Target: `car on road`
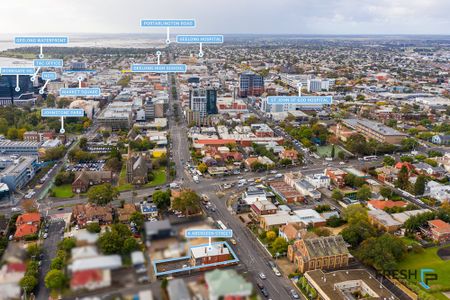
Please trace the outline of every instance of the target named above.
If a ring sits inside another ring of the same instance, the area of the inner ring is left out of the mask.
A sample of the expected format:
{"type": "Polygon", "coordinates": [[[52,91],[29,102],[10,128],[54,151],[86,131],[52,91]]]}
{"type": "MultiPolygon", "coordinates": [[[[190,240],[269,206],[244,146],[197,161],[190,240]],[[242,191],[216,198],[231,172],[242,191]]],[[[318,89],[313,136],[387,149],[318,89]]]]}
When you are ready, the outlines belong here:
{"type": "Polygon", "coordinates": [[[20,212],[21,210],[21,208],[19,207],[15,207],[11,208],[11,211],[14,212],[20,212]]]}
{"type": "Polygon", "coordinates": [[[264,280],[265,279],[267,278],[265,274],[262,272],[260,272],[259,275],[260,278],[264,280]]]}
{"type": "Polygon", "coordinates": [[[267,298],[269,296],[268,292],[266,288],[262,288],[264,289],[261,289],[261,293],[267,298]]]}
{"type": "Polygon", "coordinates": [[[257,282],[257,284],[258,288],[262,290],[263,289],[265,288],[263,284],[261,282],[257,282]]]}
{"type": "Polygon", "coordinates": [[[238,242],[234,239],[230,239],[230,242],[234,245],[238,244],[236,243],[238,242]]]}
{"type": "Polygon", "coordinates": [[[292,298],[297,299],[299,299],[299,296],[297,292],[293,289],[292,288],[289,292],[292,297],[292,298]]]}
{"type": "Polygon", "coordinates": [[[47,239],[48,235],[48,233],[44,233],[43,238],[46,239],[47,239]]]}
{"type": "Polygon", "coordinates": [[[280,277],[281,275],[281,274],[277,268],[273,268],[273,270],[276,276],[280,277]]]}

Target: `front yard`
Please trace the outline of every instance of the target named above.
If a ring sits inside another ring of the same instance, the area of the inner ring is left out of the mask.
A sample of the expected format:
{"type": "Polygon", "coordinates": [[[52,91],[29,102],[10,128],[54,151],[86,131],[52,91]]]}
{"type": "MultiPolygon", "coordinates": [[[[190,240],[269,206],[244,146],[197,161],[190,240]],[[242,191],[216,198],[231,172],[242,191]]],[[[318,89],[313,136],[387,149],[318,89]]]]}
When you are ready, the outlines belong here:
{"type": "Polygon", "coordinates": [[[51,189],[51,193],[54,197],[59,198],[70,198],[74,196],[74,193],[72,192],[72,188],[71,184],[66,184],[59,186],[55,186],[51,189]]]}

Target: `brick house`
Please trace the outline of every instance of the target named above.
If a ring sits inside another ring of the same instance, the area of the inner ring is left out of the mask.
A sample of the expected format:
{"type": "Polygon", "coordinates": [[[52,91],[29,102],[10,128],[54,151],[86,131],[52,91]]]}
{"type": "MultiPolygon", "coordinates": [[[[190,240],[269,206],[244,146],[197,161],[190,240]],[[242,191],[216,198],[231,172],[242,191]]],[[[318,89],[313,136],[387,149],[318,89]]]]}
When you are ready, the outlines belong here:
{"type": "Polygon", "coordinates": [[[439,219],[435,220],[428,221],[429,228],[431,236],[432,237],[434,241],[436,241],[440,243],[444,243],[450,241],[450,224],[443,221],[439,219]]]}
{"type": "Polygon", "coordinates": [[[107,183],[112,183],[113,175],[112,171],[82,171],[77,174],[73,183],[72,184],[72,191],[75,193],[84,193],[88,191],[89,187],[96,185],[107,183]]]}
{"type": "Polygon", "coordinates": [[[88,223],[93,222],[97,222],[100,224],[111,224],[113,220],[113,209],[111,205],[105,206],[98,206],[94,204],[78,204],[72,208],[72,213],[71,220],[81,228],[85,227],[88,223]]]}

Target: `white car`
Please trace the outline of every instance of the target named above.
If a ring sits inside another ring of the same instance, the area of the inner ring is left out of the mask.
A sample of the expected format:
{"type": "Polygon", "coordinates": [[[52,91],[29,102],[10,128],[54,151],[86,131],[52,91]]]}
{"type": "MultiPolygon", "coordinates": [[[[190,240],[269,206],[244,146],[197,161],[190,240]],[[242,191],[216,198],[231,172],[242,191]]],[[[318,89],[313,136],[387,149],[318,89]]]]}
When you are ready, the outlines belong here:
{"type": "Polygon", "coordinates": [[[46,239],[47,239],[48,235],[48,233],[44,233],[43,238],[46,239]]]}
{"type": "Polygon", "coordinates": [[[266,280],[266,275],[262,272],[260,272],[259,275],[260,278],[264,280],[265,278],[266,280]]]}

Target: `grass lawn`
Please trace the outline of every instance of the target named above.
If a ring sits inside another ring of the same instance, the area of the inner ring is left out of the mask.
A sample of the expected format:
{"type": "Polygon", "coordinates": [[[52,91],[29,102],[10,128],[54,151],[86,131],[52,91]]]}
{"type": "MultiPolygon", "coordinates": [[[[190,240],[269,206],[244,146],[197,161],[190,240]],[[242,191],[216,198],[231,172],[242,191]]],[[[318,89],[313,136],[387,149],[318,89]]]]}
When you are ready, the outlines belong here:
{"type": "Polygon", "coordinates": [[[151,187],[165,184],[167,179],[166,178],[166,169],[164,168],[156,170],[153,171],[154,175],[154,180],[150,182],[145,185],[147,187],[151,187]]]}
{"type": "MultiPolygon", "coordinates": [[[[330,157],[332,150],[332,145],[326,145],[328,146],[323,146],[317,147],[317,154],[322,157],[330,157]]],[[[347,154],[345,150],[340,146],[339,145],[335,145],[335,158],[339,157],[338,156],[338,153],[341,151],[347,154]]]]}
{"type": "MultiPolygon", "coordinates": [[[[143,187],[152,187],[161,185],[165,184],[167,179],[166,176],[166,169],[162,168],[162,169],[155,170],[153,171],[154,175],[154,180],[142,186],[143,187]]],[[[129,183],[127,183],[126,176],[126,167],[124,166],[121,171],[119,177],[118,185],[117,188],[119,192],[126,191],[134,189],[133,185],[129,183]]]]}
{"type": "MultiPolygon", "coordinates": [[[[450,261],[445,261],[440,258],[437,254],[439,247],[434,247],[426,249],[421,253],[409,253],[403,261],[398,265],[397,269],[404,269],[417,270],[418,273],[420,273],[420,269],[424,268],[428,269],[432,269],[438,274],[438,279],[429,283],[431,289],[428,293],[437,299],[447,299],[439,290],[443,291],[450,290],[450,261]]],[[[418,282],[419,281],[413,278],[411,281],[419,286],[418,282]]]]}
{"type": "Polygon", "coordinates": [[[52,191],[57,198],[70,198],[74,196],[73,191],[72,193],[72,188],[71,184],[67,184],[59,186],[54,186],[52,189],[52,191]]]}

